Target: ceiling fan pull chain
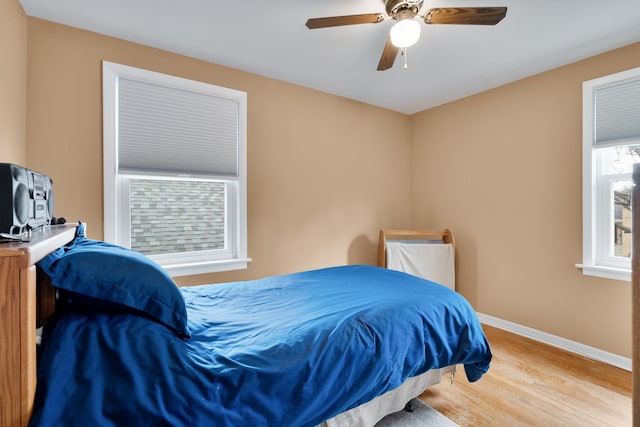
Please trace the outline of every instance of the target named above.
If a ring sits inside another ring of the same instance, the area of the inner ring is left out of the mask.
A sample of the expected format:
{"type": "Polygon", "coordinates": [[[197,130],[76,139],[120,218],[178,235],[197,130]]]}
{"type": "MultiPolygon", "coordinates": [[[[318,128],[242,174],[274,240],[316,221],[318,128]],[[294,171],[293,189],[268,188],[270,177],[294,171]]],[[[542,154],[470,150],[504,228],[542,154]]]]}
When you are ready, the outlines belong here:
{"type": "Polygon", "coordinates": [[[406,70],[408,69],[407,60],[407,52],[406,48],[402,48],[402,55],[404,58],[404,65],[403,69],[406,70]]]}

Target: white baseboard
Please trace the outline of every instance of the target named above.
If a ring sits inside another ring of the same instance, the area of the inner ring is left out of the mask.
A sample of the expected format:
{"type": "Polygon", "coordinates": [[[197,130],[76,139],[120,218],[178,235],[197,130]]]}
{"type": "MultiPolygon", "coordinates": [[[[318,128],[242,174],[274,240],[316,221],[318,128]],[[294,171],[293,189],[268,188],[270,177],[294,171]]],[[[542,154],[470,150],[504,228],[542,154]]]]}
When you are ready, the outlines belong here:
{"type": "Polygon", "coordinates": [[[632,370],[632,362],[630,358],[627,358],[570,340],[501,319],[481,313],[477,313],[479,320],[483,323],[501,329],[556,347],[596,360],[630,371],[632,370]]]}

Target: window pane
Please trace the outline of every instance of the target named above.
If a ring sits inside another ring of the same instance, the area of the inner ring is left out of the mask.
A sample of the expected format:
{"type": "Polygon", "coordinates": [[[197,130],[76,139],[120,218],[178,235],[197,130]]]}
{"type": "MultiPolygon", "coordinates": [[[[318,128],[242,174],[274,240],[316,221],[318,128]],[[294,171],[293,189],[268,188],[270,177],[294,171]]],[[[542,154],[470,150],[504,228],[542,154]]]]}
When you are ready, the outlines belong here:
{"type": "Polygon", "coordinates": [[[640,145],[631,145],[629,146],[623,146],[607,148],[606,150],[611,152],[611,156],[605,156],[605,159],[610,161],[609,167],[605,167],[605,174],[614,174],[633,173],[633,163],[640,162],[640,145]]]}
{"type": "Polygon", "coordinates": [[[631,243],[632,239],[631,230],[631,199],[632,181],[617,181],[614,185],[614,252],[614,256],[631,258],[631,243]]]}
{"type": "Polygon", "coordinates": [[[131,230],[131,248],[146,254],[159,254],[221,249],[225,249],[225,183],[218,181],[198,181],[130,179],[131,230]]]}

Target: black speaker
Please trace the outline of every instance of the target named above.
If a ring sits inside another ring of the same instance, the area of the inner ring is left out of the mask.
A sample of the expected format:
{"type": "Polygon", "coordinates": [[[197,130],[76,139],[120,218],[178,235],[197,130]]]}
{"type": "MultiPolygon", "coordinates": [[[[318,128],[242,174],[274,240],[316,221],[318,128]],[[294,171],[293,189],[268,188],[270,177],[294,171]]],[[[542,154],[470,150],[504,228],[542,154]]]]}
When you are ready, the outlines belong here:
{"type": "Polygon", "coordinates": [[[49,225],[53,216],[54,201],[53,192],[53,183],[50,177],[15,164],[0,163],[0,233],[16,234],[45,225],[49,225]]]}
{"type": "Polygon", "coordinates": [[[30,218],[31,200],[29,189],[29,175],[27,169],[17,165],[12,164],[0,163],[0,232],[15,234],[22,233],[27,225],[30,218]]]}

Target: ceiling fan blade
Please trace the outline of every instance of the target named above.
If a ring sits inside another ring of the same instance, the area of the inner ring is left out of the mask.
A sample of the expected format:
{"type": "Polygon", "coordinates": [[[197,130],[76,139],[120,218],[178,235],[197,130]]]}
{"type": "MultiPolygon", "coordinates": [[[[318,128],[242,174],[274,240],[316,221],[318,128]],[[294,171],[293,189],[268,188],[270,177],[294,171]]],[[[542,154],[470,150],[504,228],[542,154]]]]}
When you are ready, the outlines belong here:
{"type": "Polygon", "coordinates": [[[306,25],[309,29],[313,29],[331,27],[349,25],[369,23],[378,23],[384,21],[384,15],[380,13],[373,13],[369,14],[365,14],[341,16],[307,19],[306,25]]]}
{"type": "Polygon", "coordinates": [[[424,20],[426,24],[455,24],[488,25],[495,25],[499,22],[506,16],[507,7],[464,7],[462,8],[437,8],[429,9],[424,16],[424,20]]]}
{"type": "Polygon", "coordinates": [[[392,44],[390,36],[388,37],[379,62],[377,69],[379,71],[383,71],[388,69],[392,67],[397,56],[399,48],[392,44]]]}

